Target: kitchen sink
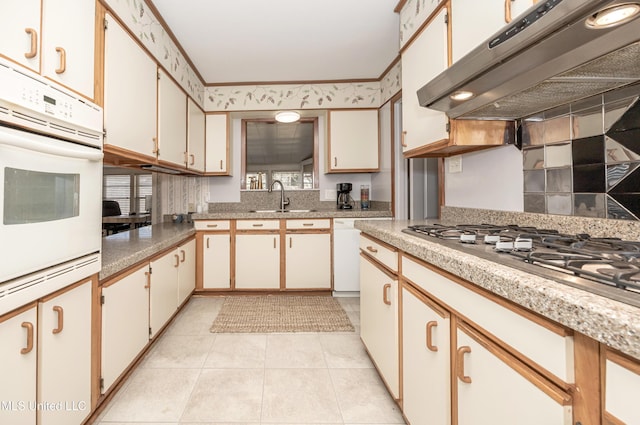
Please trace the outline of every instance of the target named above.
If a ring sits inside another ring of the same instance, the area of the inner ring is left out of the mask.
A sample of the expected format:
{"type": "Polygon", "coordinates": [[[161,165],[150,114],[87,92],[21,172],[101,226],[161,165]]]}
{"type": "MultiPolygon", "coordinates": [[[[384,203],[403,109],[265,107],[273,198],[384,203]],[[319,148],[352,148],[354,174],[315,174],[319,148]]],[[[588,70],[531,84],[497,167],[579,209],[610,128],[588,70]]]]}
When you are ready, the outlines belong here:
{"type": "Polygon", "coordinates": [[[289,213],[287,212],[296,213],[314,212],[318,210],[313,209],[295,209],[287,210],[289,209],[284,210],[280,209],[268,209],[263,210],[251,210],[248,212],[253,213],[289,213]]]}

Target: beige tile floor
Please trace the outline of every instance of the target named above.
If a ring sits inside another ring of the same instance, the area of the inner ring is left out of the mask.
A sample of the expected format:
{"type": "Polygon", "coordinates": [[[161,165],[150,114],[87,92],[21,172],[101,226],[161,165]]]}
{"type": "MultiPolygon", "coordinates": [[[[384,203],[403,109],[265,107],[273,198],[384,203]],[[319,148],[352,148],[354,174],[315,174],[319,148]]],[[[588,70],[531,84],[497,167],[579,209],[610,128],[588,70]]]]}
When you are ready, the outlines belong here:
{"type": "Polygon", "coordinates": [[[359,298],[338,298],[356,328],[356,333],[217,334],[209,333],[209,327],[221,308],[223,299],[218,297],[193,297],[133,372],[96,421],[96,425],[126,425],[135,424],[158,425],[198,424],[203,425],[226,424],[404,424],[399,408],[392,400],[367,355],[359,337],[359,298]]]}

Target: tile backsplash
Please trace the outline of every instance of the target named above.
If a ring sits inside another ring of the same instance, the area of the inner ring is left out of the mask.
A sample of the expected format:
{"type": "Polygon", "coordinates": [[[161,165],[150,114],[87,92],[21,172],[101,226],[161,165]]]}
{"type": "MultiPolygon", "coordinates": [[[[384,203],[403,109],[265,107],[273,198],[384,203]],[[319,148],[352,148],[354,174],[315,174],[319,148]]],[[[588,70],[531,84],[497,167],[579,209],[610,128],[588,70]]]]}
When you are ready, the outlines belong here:
{"type": "Polygon", "coordinates": [[[524,178],[524,212],[631,220],[640,220],[640,100],[640,86],[632,86],[539,114],[522,121],[523,168],[524,178]]]}

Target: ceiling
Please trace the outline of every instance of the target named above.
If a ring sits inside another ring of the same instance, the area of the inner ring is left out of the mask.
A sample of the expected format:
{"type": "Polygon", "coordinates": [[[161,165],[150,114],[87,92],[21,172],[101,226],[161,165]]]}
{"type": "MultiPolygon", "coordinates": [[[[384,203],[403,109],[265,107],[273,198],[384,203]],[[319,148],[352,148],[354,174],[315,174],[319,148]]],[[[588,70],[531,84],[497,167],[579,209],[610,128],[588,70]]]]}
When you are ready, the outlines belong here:
{"type": "Polygon", "coordinates": [[[399,0],[181,0],[153,0],[153,3],[204,80],[205,84],[377,79],[399,54],[399,16],[393,10],[399,0]]]}

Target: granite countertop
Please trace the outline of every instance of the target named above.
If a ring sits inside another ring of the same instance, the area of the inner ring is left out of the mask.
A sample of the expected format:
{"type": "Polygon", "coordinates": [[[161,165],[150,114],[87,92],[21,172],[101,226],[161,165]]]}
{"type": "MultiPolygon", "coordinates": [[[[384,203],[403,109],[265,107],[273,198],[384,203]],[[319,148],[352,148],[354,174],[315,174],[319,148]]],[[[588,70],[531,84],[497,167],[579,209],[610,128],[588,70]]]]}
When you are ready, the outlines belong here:
{"type": "Polygon", "coordinates": [[[406,234],[400,231],[415,222],[405,221],[357,221],[355,227],[368,234],[414,256],[460,277],[539,314],[614,348],[635,358],[640,360],[640,308],[619,302],[503,265],[497,262],[486,260],[471,254],[449,248],[439,243],[437,239],[430,241],[406,234]]]}
{"type": "Polygon", "coordinates": [[[372,218],[387,217],[391,218],[393,214],[388,210],[363,210],[359,209],[345,210],[333,209],[320,209],[308,211],[297,211],[293,208],[292,211],[282,212],[260,212],[238,211],[228,211],[201,213],[192,214],[192,220],[232,219],[252,219],[295,218],[372,218]]]}
{"type": "Polygon", "coordinates": [[[101,281],[166,249],[196,233],[192,223],[175,224],[171,223],[161,223],[107,236],[102,239],[102,268],[98,276],[101,281]]]}

